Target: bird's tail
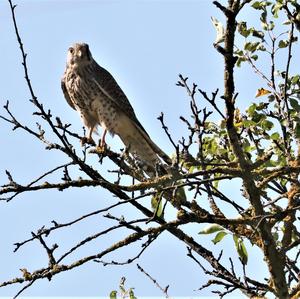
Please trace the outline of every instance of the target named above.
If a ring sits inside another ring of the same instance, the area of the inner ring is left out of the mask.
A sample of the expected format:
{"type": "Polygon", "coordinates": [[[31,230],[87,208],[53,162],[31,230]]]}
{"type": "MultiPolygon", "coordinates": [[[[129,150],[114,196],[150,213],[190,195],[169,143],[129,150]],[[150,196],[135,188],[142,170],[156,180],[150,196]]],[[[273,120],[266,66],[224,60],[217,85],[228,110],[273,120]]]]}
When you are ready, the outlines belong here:
{"type": "MultiPolygon", "coordinates": [[[[165,164],[171,165],[171,158],[165,153],[154,143],[146,132],[134,122],[125,116],[123,120],[118,122],[123,125],[117,128],[116,132],[119,136],[127,148],[130,153],[143,165],[143,164],[149,169],[149,173],[155,171],[157,164],[162,166],[165,164]]],[[[151,177],[153,174],[151,175],[146,171],[151,177]]]]}
{"type": "MultiPolygon", "coordinates": [[[[144,129],[134,122],[127,117],[125,119],[119,122],[123,126],[118,128],[117,134],[118,134],[130,153],[131,153],[140,164],[145,173],[151,178],[155,177],[156,174],[160,175],[164,175],[168,173],[168,167],[171,163],[171,158],[160,149],[151,139],[144,129]]],[[[175,197],[172,190],[165,191],[163,197],[172,202],[176,206],[180,206],[180,204],[186,200],[186,196],[183,187],[176,189],[176,194],[175,197]]],[[[163,189],[171,183],[169,182],[157,188],[159,189],[163,189]]]]}

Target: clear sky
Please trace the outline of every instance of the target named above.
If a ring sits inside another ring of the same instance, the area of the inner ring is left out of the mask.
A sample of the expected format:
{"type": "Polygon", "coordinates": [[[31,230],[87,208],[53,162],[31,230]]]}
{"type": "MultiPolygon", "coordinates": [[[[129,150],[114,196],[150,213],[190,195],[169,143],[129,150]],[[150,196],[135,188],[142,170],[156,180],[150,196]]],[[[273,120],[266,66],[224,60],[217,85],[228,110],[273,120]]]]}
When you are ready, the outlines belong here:
{"type": "MultiPolygon", "coordinates": [[[[77,114],[67,105],[60,88],[60,80],[65,67],[66,51],[71,44],[78,41],[88,43],[96,61],[111,72],[128,97],[139,119],[154,141],[168,153],[173,151],[162,130],[157,117],[162,111],[175,140],[186,134],[186,129],[182,127],[179,116],[189,116],[188,99],[184,91],[175,85],[179,72],[188,77],[209,93],[223,86],[223,71],[222,58],[213,48],[215,32],[210,20],[211,15],[223,19],[210,0],[118,1],[15,0],[17,21],[28,57],[29,72],[35,92],[41,102],[55,115],[59,115],[64,122],[71,123],[74,131],[82,132],[82,124],[77,114]]],[[[47,265],[47,257],[37,243],[32,243],[13,254],[14,243],[30,237],[30,233],[54,220],[64,222],[107,205],[113,198],[101,189],[80,190],[76,189],[62,192],[51,191],[23,194],[9,203],[0,202],[0,282],[20,275],[19,268],[26,268],[30,271],[47,265]]],[[[161,292],[133,265],[118,267],[100,265],[92,262],[76,270],[56,276],[50,283],[46,280],[38,282],[26,291],[25,295],[36,296],[104,296],[117,287],[121,276],[127,277],[127,287],[134,287],[138,296],[162,296],[161,292]]],[[[199,292],[195,291],[206,281],[206,277],[197,265],[187,257],[185,245],[164,233],[145,253],[138,262],[164,286],[170,284],[170,296],[192,296],[207,295],[208,291],[199,292]]],[[[0,102],[1,108],[9,99],[11,109],[20,120],[33,128],[39,119],[31,114],[35,109],[29,101],[30,96],[24,79],[20,53],[14,32],[8,2],[1,0],[0,5],[0,80],[0,102]]],[[[24,184],[56,165],[66,162],[66,158],[59,153],[46,151],[41,143],[19,130],[12,132],[8,124],[0,120],[0,184],[6,183],[5,169],[10,170],[16,180],[24,184]]],[[[51,243],[57,242],[61,245],[58,252],[68,248],[89,234],[99,231],[109,224],[104,218],[96,217],[66,232],[57,233],[47,239],[51,243]]],[[[260,87],[258,79],[247,68],[236,71],[242,109],[254,99],[255,91],[260,87]]],[[[69,262],[86,254],[93,254],[112,243],[113,239],[104,238],[69,258],[69,262]]],[[[137,252],[137,247],[126,249],[114,256],[123,261],[137,252]]],[[[19,285],[0,289],[0,296],[10,296],[15,294],[19,285]]],[[[212,249],[211,237],[195,236],[198,241],[212,249]]],[[[135,216],[135,211],[124,211],[121,207],[115,211],[115,215],[135,216]]],[[[234,253],[233,240],[226,240],[223,244],[216,248],[218,252],[224,245],[234,253]]],[[[121,147],[116,137],[107,141],[115,151],[121,147]]],[[[191,232],[197,232],[202,228],[196,225],[189,228],[191,232]]],[[[199,97],[200,105],[206,106],[205,101],[199,97]]],[[[125,234],[115,234],[116,240],[125,234]]],[[[255,270],[255,262],[249,269],[255,270]]],[[[114,257],[104,258],[109,261],[114,257]]]]}

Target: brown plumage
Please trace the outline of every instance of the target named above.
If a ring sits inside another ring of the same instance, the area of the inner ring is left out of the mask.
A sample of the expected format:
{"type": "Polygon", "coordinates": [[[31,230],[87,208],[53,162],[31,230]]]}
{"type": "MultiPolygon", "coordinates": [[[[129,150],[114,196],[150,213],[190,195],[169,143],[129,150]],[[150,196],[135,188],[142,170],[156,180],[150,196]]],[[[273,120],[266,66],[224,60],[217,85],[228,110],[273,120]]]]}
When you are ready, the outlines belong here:
{"type": "Polygon", "coordinates": [[[78,111],[82,120],[88,131],[88,140],[92,141],[92,134],[96,129],[99,124],[104,129],[100,144],[105,145],[105,135],[107,131],[113,135],[118,135],[128,150],[137,160],[153,170],[156,164],[161,164],[161,160],[168,164],[172,163],[170,159],[151,139],[137,118],[131,105],[126,96],[113,77],[109,72],[97,64],[93,58],[87,44],[83,43],[77,43],[68,49],[68,53],[66,69],[61,82],[62,90],[69,105],[74,109],[78,111]]]}

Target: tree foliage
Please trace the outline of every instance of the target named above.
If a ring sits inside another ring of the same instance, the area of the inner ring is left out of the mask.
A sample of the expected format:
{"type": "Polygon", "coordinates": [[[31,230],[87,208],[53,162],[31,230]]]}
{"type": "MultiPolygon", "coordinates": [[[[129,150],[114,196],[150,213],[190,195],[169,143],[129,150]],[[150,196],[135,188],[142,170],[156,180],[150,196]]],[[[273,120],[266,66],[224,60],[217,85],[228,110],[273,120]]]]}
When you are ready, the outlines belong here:
{"type": "MultiPolygon", "coordinates": [[[[140,251],[136,256],[128,258],[127,264],[135,262],[159,235],[168,232],[187,245],[187,254],[210,279],[201,289],[210,287],[214,293],[222,297],[237,291],[250,298],[262,298],[270,296],[283,299],[300,297],[299,269],[298,265],[300,234],[297,222],[300,188],[299,178],[300,166],[300,75],[293,72],[293,47],[298,41],[300,26],[300,5],[294,0],[251,1],[245,0],[212,1],[224,16],[224,23],[212,17],[217,37],[213,46],[224,59],[224,87],[213,91],[210,95],[181,74],[177,83],[190,97],[190,118],[181,117],[182,123],[188,130],[188,134],[177,142],[173,139],[162,114],[159,119],[168,139],[174,148],[173,163],[166,175],[150,178],[138,168],[133,158],[125,151],[121,153],[85,145],[83,152],[77,152],[73,144],[81,139],[80,134],[71,130],[60,118],[52,115],[49,109],[35,95],[28,73],[27,57],[19,33],[15,17],[15,6],[9,1],[16,33],[22,56],[25,77],[39,122],[36,129],[17,120],[7,101],[0,119],[11,124],[13,129],[32,135],[44,144],[46,149],[59,151],[65,155],[65,163],[49,170],[25,185],[16,182],[10,173],[6,171],[8,182],[0,188],[1,200],[8,202],[25,192],[49,189],[63,190],[68,188],[93,187],[104,188],[119,201],[105,208],[89,213],[67,223],[54,223],[49,227],[43,227],[26,240],[15,244],[16,251],[26,243],[38,241],[50,260],[48,266],[31,272],[23,268],[21,276],[1,283],[0,287],[20,283],[24,285],[16,296],[41,279],[50,279],[59,273],[76,268],[90,261],[101,262],[104,256],[123,247],[143,240],[140,251]],[[107,213],[105,217],[115,220],[116,225],[88,237],[60,256],[56,255],[57,244],[50,246],[47,241],[48,236],[95,215],[106,213],[121,205],[131,205],[145,216],[130,221],[107,213]],[[245,111],[241,111],[240,104],[243,100],[235,86],[235,68],[243,68],[248,64],[262,81],[255,100],[245,111]],[[106,249],[68,264],[65,259],[90,241],[125,227],[129,232],[124,239],[109,245],[106,249]],[[236,272],[238,265],[230,258],[230,267],[222,254],[218,256],[201,244],[201,236],[213,234],[212,240],[214,244],[224,242],[225,238],[232,238],[234,250],[231,255],[238,254],[243,272],[236,272]],[[261,251],[264,258],[261,262],[267,265],[269,276],[262,282],[246,271],[251,247],[255,247],[261,251]],[[88,159],[90,155],[97,155],[100,164],[107,159],[118,167],[117,181],[113,181],[94,168],[88,159]],[[208,225],[196,237],[185,232],[184,226],[191,223],[208,225]],[[221,191],[225,183],[241,191],[240,198],[232,198],[221,191]],[[251,26],[239,14],[250,11],[256,15],[257,22],[251,26]],[[63,173],[62,180],[54,182],[44,181],[52,173],[63,173]],[[70,169],[80,169],[84,175],[79,178],[70,177],[70,169]],[[166,220],[171,208],[177,212],[175,218],[166,220]],[[152,211],[145,203],[146,196],[152,201],[152,211]],[[204,99],[208,106],[200,110],[199,102],[204,99]],[[202,208],[205,200],[210,209],[202,208]],[[128,178],[134,179],[134,184],[128,184],[128,178]],[[267,68],[261,61],[269,61],[267,68]]],[[[161,290],[167,295],[167,288],[161,290]]]]}

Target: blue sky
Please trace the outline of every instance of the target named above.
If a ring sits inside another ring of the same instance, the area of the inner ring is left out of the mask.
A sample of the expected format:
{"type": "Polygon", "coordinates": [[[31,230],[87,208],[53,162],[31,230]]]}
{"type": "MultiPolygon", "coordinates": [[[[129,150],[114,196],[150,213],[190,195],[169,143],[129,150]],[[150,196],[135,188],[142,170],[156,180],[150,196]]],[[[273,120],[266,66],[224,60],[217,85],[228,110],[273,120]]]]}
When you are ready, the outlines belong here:
{"type": "MultiPolygon", "coordinates": [[[[187,132],[182,126],[178,116],[189,116],[188,99],[184,91],[175,85],[180,72],[209,93],[223,86],[223,71],[222,58],[213,48],[215,32],[210,20],[211,16],[223,18],[209,0],[181,1],[113,1],[15,0],[17,21],[28,57],[29,74],[36,94],[42,103],[65,122],[72,124],[72,129],[82,133],[82,124],[77,114],[67,105],[60,88],[60,80],[65,67],[66,51],[71,44],[78,41],[88,43],[96,61],[111,72],[128,97],[139,119],[154,141],[168,153],[173,151],[156,118],[163,110],[167,124],[176,141],[187,132]]],[[[81,190],[75,189],[62,192],[47,191],[21,195],[9,203],[0,202],[0,233],[1,237],[0,252],[0,281],[20,275],[19,268],[26,268],[30,271],[48,264],[46,254],[41,251],[37,243],[25,246],[18,253],[13,253],[13,243],[23,240],[30,236],[30,232],[50,223],[53,219],[64,222],[107,205],[113,200],[108,193],[100,189],[81,190]]],[[[77,270],[56,276],[50,283],[46,280],[37,283],[24,294],[34,296],[104,296],[117,287],[121,277],[126,275],[128,287],[134,287],[138,296],[161,296],[160,291],[132,265],[121,267],[103,267],[95,263],[90,263],[77,270]]],[[[206,280],[204,274],[186,255],[185,245],[164,233],[146,252],[138,262],[164,286],[170,284],[170,296],[192,296],[207,295],[209,291],[195,292],[206,280]]],[[[1,82],[0,103],[2,107],[9,99],[11,109],[20,120],[34,128],[38,118],[32,115],[34,108],[29,102],[30,96],[24,79],[20,53],[14,32],[8,2],[0,1],[0,48],[1,82]]],[[[10,170],[16,180],[24,184],[54,166],[65,162],[66,158],[59,153],[46,151],[41,143],[19,130],[12,132],[8,124],[0,120],[1,147],[0,164],[0,184],[6,183],[5,169],[10,170]]],[[[82,238],[110,224],[104,218],[96,217],[64,233],[58,233],[48,238],[49,243],[58,242],[61,246],[58,251],[69,248],[82,238]]],[[[255,92],[261,86],[257,77],[246,67],[236,71],[239,94],[242,110],[254,99],[255,92]]],[[[69,260],[73,260],[86,254],[91,254],[112,243],[113,239],[105,238],[92,244],[69,260]]],[[[138,248],[128,248],[116,255],[121,261],[136,253],[138,248]]],[[[0,296],[12,296],[19,289],[17,285],[0,290],[0,296]]],[[[135,210],[122,210],[121,206],[114,214],[135,217],[135,210]]],[[[107,138],[112,149],[117,150],[123,145],[116,139],[107,138]]],[[[226,240],[217,250],[227,247],[230,253],[234,251],[232,240],[226,240]]],[[[196,236],[197,240],[211,248],[210,237],[196,236]]],[[[189,230],[194,233],[200,230],[201,226],[190,226],[189,230]]],[[[200,106],[206,107],[206,102],[199,97],[200,106]]],[[[116,240],[125,234],[113,235],[116,240]]],[[[253,249],[254,260],[258,253],[253,249]]],[[[249,269],[255,269],[255,262],[249,269]]],[[[90,159],[98,167],[97,162],[90,159]]]]}

